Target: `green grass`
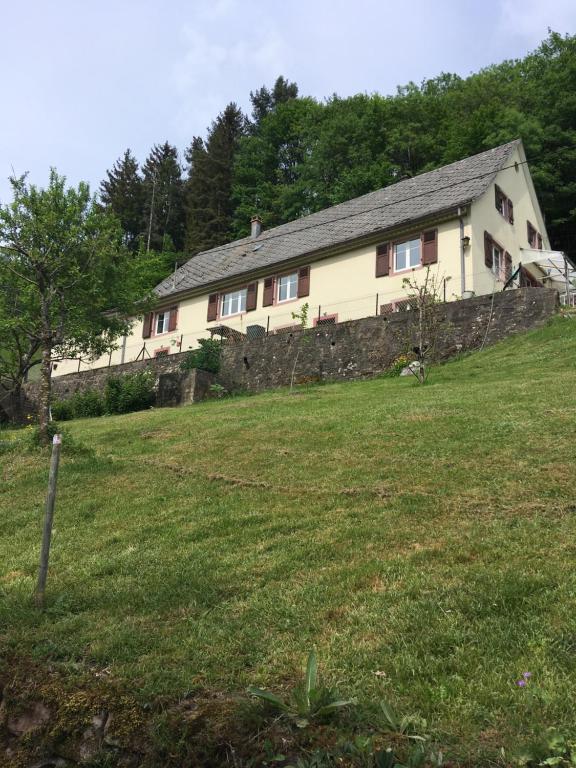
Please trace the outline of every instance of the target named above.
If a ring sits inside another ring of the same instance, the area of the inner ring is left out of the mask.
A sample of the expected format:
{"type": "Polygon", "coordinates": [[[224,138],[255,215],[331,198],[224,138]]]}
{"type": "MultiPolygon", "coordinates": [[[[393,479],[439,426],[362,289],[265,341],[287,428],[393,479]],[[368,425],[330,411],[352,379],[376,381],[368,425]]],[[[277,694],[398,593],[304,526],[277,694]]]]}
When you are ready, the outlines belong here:
{"type": "Polygon", "coordinates": [[[37,661],[103,668],[143,699],[198,689],[231,692],[253,684],[279,690],[299,675],[309,649],[316,644],[324,678],[363,701],[385,696],[402,712],[421,713],[449,753],[472,761],[524,742],[547,726],[572,731],[576,688],[576,501],[574,491],[576,400],[576,321],[558,317],[551,325],[437,369],[422,389],[410,379],[380,379],[262,395],[70,423],[69,434],[95,450],[95,455],[63,454],[49,581],[49,606],[43,615],[32,608],[48,462],[46,454],[11,451],[0,455],[0,650],[33,656],[37,661]],[[524,670],[533,674],[524,690],[514,684],[524,670]]]}

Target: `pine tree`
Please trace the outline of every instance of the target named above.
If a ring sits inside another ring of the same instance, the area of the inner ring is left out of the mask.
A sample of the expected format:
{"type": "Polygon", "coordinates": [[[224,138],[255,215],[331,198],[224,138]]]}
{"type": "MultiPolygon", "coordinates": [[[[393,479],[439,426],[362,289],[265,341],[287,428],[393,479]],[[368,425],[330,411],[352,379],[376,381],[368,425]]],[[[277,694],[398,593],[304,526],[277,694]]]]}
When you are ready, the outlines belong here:
{"type": "Polygon", "coordinates": [[[252,113],[253,129],[257,129],[264,118],[280,104],[292,99],[298,98],[298,87],[296,83],[290,82],[282,76],[279,75],[271,91],[265,85],[250,94],[250,98],[253,108],[252,113]]]}
{"type": "Polygon", "coordinates": [[[142,228],[146,249],[161,252],[172,249],[178,251],[182,250],[184,237],[184,184],[182,178],[182,169],[179,162],[177,149],[167,142],[161,145],[154,145],[142,169],[143,173],[144,203],[143,207],[142,228]]]}
{"type": "Polygon", "coordinates": [[[212,124],[206,143],[201,138],[195,137],[186,153],[186,159],[189,164],[188,177],[186,188],[186,250],[191,253],[197,253],[225,242],[231,237],[231,228],[234,209],[232,199],[232,182],[234,161],[240,137],[245,133],[246,119],[236,104],[230,103],[212,124]]]}
{"type": "Polygon", "coordinates": [[[107,179],[101,182],[100,189],[100,199],[105,208],[114,213],[120,222],[124,235],[124,242],[130,250],[135,251],[138,247],[138,240],[141,233],[141,227],[143,215],[143,184],[137,161],[128,148],[122,157],[117,160],[112,169],[107,171],[107,179]]]}

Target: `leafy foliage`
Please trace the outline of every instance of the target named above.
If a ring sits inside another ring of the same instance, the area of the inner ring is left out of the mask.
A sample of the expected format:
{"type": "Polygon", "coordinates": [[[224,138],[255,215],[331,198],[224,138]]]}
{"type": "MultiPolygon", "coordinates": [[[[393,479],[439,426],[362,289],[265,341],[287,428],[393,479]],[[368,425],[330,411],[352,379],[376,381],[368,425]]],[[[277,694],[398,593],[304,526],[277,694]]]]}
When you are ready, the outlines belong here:
{"type": "Polygon", "coordinates": [[[353,704],[353,700],[344,700],[337,698],[333,690],[318,684],[318,676],[317,656],[314,649],[309,654],[305,675],[303,682],[292,690],[290,697],[286,700],[266,690],[252,686],[248,687],[248,693],[266,703],[282,715],[290,719],[300,728],[306,728],[312,720],[319,720],[333,715],[338,711],[353,704]]]}
{"type": "Polygon", "coordinates": [[[104,404],[106,413],[113,414],[121,414],[146,409],[152,406],[155,400],[153,376],[147,371],[141,371],[136,373],[110,377],[107,381],[104,392],[104,404]]]}
{"type": "Polygon", "coordinates": [[[180,365],[181,371],[188,371],[196,368],[210,372],[215,374],[219,374],[221,363],[221,343],[213,339],[199,339],[199,349],[189,351],[184,358],[180,365]]]}

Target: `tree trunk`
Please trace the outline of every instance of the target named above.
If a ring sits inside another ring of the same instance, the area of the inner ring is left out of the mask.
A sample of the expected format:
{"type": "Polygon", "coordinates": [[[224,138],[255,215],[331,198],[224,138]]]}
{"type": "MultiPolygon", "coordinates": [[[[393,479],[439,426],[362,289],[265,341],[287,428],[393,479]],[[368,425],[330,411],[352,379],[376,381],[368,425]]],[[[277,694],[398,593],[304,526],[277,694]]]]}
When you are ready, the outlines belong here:
{"type": "Polygon", "coordinates": [[[49,428],[50,416],[51,390],[51,355],[52,351],[50,343],[45,343],[42,348],[42,356],[40,370],[40,382],[38,408],[40,443],[47,446],[50,442],[49,428]]]}

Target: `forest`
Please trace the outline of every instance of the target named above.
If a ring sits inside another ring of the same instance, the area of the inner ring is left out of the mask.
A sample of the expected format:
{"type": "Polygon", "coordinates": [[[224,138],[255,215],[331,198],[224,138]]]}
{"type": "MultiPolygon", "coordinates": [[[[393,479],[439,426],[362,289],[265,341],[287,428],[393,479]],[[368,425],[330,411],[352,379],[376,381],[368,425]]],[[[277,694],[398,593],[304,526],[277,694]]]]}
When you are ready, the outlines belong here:
{"type": "Polygon", "coordinates": [[[360,94],[345,98],[335,95],[323,101],[301,95],[298,85],[280,76],[270,88],[265,85],[250,93],[251,115],[247,115],[232,102],[212,122],[205,137],[194,136],[182,155],[169,141],[157,143],[141,165],[129,148],[113,165],[100,185],[100,201],[120,222],[127,247],[147,265],[152,283],[197,253],[248,234],[250,217],[259,214],[266,229],[517,138],[522,138],[553,247],[576,261],[576,37],[551,32],[538,48],[521,59],[503,61],[464,78],[447,72],[418,84],[400,85],[394,95],[360,94]]]}

